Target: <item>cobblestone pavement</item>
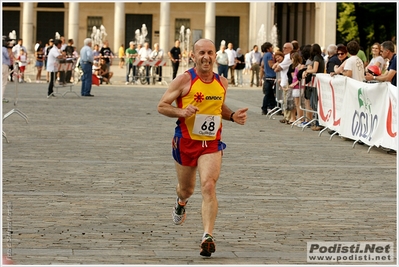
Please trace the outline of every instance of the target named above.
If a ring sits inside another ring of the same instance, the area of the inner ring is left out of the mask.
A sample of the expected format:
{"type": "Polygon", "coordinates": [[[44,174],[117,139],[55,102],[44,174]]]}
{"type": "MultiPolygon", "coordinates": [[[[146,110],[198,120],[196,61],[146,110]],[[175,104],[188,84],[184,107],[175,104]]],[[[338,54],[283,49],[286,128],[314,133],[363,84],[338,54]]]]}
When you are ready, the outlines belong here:
{"type": "MultiPolygon", "coordinates": [[[[270,120],[259,113],[263,95],[260,88],[232,88],[228,91],[226,103],[232,108],[249,107],[247,123],[244,127],[224,120],[223,140],[228,146],[224,152],[222,172],[217,187],[219,210],[215,228],[216,251],[211,258],[203,258],[198,254],[202,228],[200,208],[201,198],[198,183],[196,190],[187,207],[187,221],[181,226],[172,225],[171,211],[175,201],[176,177],[171,152],[171,141],[176,120],[159,115],[155,107],[167,86],[136,86],[103,85],[92,89],[95,98],[85,98],[70,94],[50,99],[46,98],[47,84],[28,83],[20,85],[17,108],[28,116],[29,123],[15,113],[3,121],[3,128],[10,143],[3,142],[3,254],[9,253],[17,264],[211,264],[219,265],[234,264],[306,264],[306,241],[385,241],[396,242],[396,156],[374,147],[367,153],[368,147],[359,145],[352,148],[352,143],[335,136],[331,141],[328,134],[304,130],[279,123],[280,116],[270,120]]],[[[5,95],[11,103],[3,103],[3,115],[13,109],[14,84],[8,84],[5,95]]],[[[80,87],[72,87],[74,91],[80,92],[80,87]]],[[[58,88],[62,94],[68,88],[58,88]]]]}

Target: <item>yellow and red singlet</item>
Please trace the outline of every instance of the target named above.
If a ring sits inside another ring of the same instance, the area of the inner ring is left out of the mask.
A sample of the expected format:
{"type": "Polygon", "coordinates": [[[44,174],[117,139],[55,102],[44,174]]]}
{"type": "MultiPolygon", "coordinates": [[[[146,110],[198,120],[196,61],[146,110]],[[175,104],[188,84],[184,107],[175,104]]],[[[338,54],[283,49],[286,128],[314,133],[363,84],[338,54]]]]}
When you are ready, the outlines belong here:
{"type": "Polygon", "coordinates": [[[224,102],[226,91],[222,84],[218,74],[214,73],[214,79],[210,82],[203,82],[196,73],[194,68],[192,68],[187,71],[191,77],[191,86],[187,94],[176,99],[177,108],[185,108],[190,104],[199,108],[199,111],[193,116],[186,118],[179,118],[176,123],[175,134],[177,136],[201,141],[220,140],[222,127],[222,106],[224,102]]]}

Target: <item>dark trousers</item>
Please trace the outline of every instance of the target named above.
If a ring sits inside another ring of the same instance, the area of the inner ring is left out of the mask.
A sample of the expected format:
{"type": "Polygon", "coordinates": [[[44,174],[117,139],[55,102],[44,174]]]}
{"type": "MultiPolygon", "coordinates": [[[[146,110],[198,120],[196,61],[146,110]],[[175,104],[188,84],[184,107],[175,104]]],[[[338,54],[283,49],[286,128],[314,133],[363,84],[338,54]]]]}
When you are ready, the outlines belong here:
{"type": "Polygon", "coordinates": [[[66,72],[64,71],[60,71],[59,74],[59,82],[60,84],[64,84],[66,80],[66,72]]]}
{"type": "Polygon", "coordinates": [[[229,69],[228,65],[223,65],[219,64],[218,67],[218,74],[221,75],[223,75],[227,80],[228,70],[229,69]]]}
{"type": "Polygon", "coordinates": [[[83,73],[81,80],[82,81],[81,94],[83,96],[85,96],[90,95],[91,91],[92,83],[92,64],[88,63],[85,63],[81,62],[81,65],[83,73]]]}
{"type": "Polygon", "coordinates": [[[49,95],[53,94],[54,81],[55,81],[56,73],[58,72],[50,72],[50,80],[48,88],[48,94],[46,95],[51,96],[49,95]]]}
{"type": "Polygon", "coordinates": [[[162,66],[158,66],[156,69],[156,74],[158,74],[159,75],[158,82],[161,82],[162,80],[162,66]]]}
{"type": "Polygon", "coordinates": [[[263,104],[262,109],[264,113],[267,113],[267,109],[273,109],[277,105],[275,97],[274,87],[273,86],[275,81],[273,80],[264,79],[263,88],[264,97],[263,100],[263,104]]]}
{"type": "Polygon", "coordinates": [[[174,62],[172,61],[173,74],[172,78],[173,76],[172,80],[173,79],[176,77],[178,71],[179,65],[179,61],[174,62]]]}
{"type": "Polygon", "coordinates": [[[127,63],[126,70],[126,82],[129,82],[129,77],[131,70],[132,72],[132,82],[136,81],[137,77],[136,78],[137,74],[136,72],[137,68],[137,67],[132,64],[134,63],[127,63]]]}
{"type": "Polygon", "coordinates": [[[235,70],[234,72],[235,66],[233,65],[228,67],[230,71],[231,80],[231,84],[233,84],[234,86],[235,82],[235,78],[234,74],[235,70]]]}
{"type": "Polygon", "coordinates": [[[66,71],[65,81],[66,83],[70,83],[72,75],[72,71],[70,70],[68,71],[66,71]]]}

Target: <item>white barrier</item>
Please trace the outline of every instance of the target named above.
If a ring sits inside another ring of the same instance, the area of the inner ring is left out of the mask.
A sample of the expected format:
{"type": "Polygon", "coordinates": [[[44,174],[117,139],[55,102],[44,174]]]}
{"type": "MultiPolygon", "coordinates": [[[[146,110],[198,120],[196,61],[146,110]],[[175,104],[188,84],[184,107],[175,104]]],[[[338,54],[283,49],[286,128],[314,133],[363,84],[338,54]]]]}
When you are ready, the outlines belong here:
{"type": "Polygon", "coordinates": [[[318,115],[320,125],[327,127],[337,132],[344,137],[362,142],[370,146],[383,147],[397,150],[397,88],[390,83],[386,82],[380,83],[370,83],[360,82],[353,79],[341,76],[336,76],[332,77],[328,74],[316,74],[318,97],[318,115]]]}

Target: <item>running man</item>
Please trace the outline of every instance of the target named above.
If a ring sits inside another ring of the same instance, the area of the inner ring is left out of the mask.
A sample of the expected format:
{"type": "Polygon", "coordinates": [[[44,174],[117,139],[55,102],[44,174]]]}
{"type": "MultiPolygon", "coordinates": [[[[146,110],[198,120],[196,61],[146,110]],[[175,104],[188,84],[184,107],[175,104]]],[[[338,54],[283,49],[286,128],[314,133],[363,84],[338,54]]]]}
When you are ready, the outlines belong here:
{"type": "Polygon", "coordinates": [[[224,103],[228,84],[227,79],[213,72],[214,64],[216,60],[216,51],[215,44],[207,39],[201,39],[195,42],[192,56],[196,67],[190,69],[178,76],[170,83],[169,87],[162,97],[158,105],[158,112],[169,117],[178,118],[174,136],[172,140],[172,150],[176,168],[178,182],[176,188],[177,198],[172,213],[173,222],[178,225],[183,223],[186,217],[185,210],[189,197],[193,194],[196,182],[196,172],[199,171],[202,197],[202,219],[204,232],[200,248],[200,255],[210,257],[215,251],[215,244],[213,236],[214,226],[218,210],[218,204],[216,196],[216,183],[219,177],[222,159],[222,151],[227,146],[221,141],[222,119],[230,120],[244,126],[246,121],[248,108],[239,109],[234,112],[224,103]],[[176,100],[176,106],[171,104],[176,100]]]}

